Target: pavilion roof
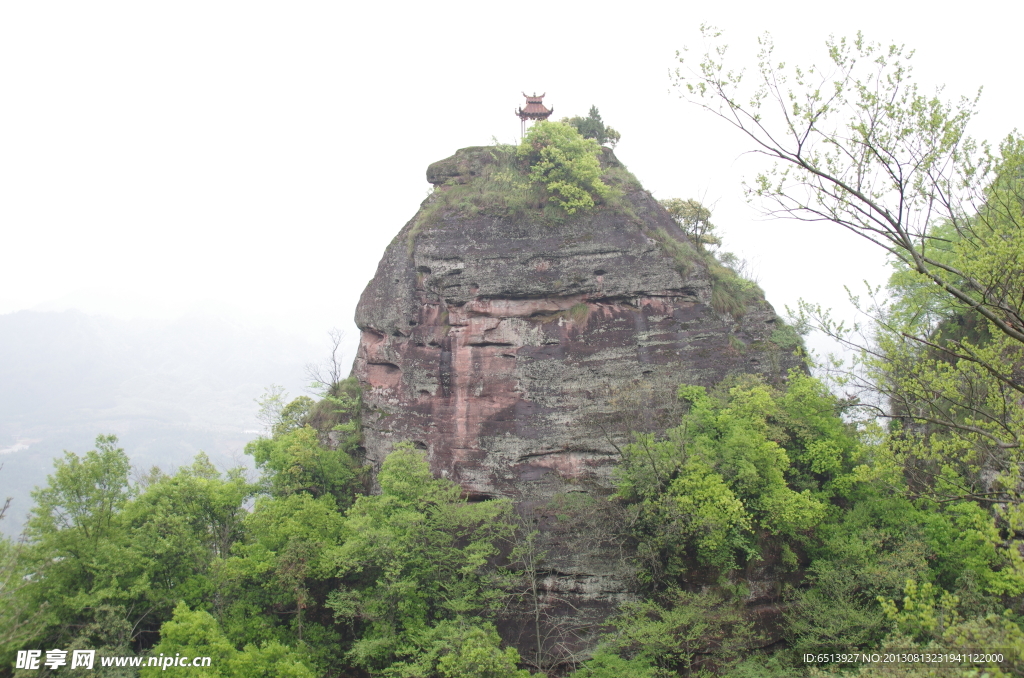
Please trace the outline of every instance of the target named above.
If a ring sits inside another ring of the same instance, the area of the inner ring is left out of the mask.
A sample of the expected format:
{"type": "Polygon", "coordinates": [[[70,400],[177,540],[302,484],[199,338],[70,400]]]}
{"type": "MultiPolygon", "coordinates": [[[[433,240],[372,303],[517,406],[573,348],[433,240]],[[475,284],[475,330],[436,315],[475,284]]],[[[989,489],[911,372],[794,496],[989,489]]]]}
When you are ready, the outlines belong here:
{"type": "Polygon", "coordinates": [[[543,105],[542,101],[545,94],[537,95],[534,92],[533,96],[522,93],[526,100],[527,104],[525,108],[519,108],[516,112],[517,116],[524,120],[528,119],[533,120],[546,120],[553,112],[553,108],[549,109],[543,105]]]}

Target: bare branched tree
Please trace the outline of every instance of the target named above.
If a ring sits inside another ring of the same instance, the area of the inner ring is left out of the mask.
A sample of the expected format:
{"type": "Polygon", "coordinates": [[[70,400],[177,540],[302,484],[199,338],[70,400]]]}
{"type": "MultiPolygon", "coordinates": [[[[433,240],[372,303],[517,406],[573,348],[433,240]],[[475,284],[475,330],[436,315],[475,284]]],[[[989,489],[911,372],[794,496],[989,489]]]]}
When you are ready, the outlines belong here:
{"type": "Polygon", "coordinates": [[[318,393],[328,392],[337,384],[346,378],[346,371],[344,367],[344,357],[342,349],[345,333],[337,328],[333,328],[328,332],[331,342],[331,348],[329,356],[319,363],[310,363],[306,365],[307,378],[311,381],[311,388],[318,393]]]}
{"type": "MultiPolygon", "coordinates": [[[[829,61],[826,67],[788,67],[777,62],[771,37],[762,37],[756,80],[749,89],[743,73],[725,67],[726,45],[710,45],[695,68],[677,68],[673,79],[683,98],[718,116],[750,140],[753,152],[775,160],[775,165],[746,187],[749,197],[760,199],[767,215],[808,221],[834,223],[874,243],[958,301],[990,321],[994,328],[1019,342],[1024,342],[1024,299],[1010,293],[995,271],[969,270],[942,256],[944,245],[930,230],[937,221],[950,222],[960,238],[983,249],[989,229],[974,216],[986,213],[984,206],[1000,211],[999,219],[1019,217],[1019,204],[994,205],[987,190],[999,166],[986,144],[977,144],[965,131],[975,113],[978,96],[953,103],[940,99],[941,90],[930,96],[921,93],[912,79],[909,61],[913,53],[902,46],[868,43],[860,34],[853,40],[827,41],[829,61]]],[[[717,40],[721,33],[704,26],[705,40],[717,40]]],[[[679,59],[685,66],[690,61],[684,53],[679,59]]]]}

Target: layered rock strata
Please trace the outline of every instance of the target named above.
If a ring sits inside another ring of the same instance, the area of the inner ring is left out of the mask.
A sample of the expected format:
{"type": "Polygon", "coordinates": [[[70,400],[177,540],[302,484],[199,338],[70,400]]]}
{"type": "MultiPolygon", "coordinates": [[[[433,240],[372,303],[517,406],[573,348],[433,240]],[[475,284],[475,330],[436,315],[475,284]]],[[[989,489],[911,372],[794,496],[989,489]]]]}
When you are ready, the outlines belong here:
{"type": "MultiPolygon", "coordinates": [[[[772,341],[778,318],[766,301],[752,302],[738,318],[712,308],[713,277],[684,234],[652,196],[633,182],[622,183],[623,197],[617,207],[603,206],[552,225],[538,209],[509,216],[436,203],[450,187],[481,181],[494,157],[487,148],[470,148],[429,167],[427,177],[437,188],[387,249],[358,306],[355,320],[362,333],[354,370],[362,386],[366,459],[377,468],[398,441],[409,440],[425,451],[435,474],[456,481],[472,498],[510,497],[541,532],[544,561],[538,576],[546,599],[546,622],[566,629],[551,631],[544,642],[573,653],[589,643],[597,626],[619,603],[632,598],[631,572],[614,536],[599,533],[608,518],[580,509],[576,528],[558,519],[552,507],[573,494],[607,494],[618,455],[631,431],[659,431],[678,422],[675,390],[680,383],[713,385],[732,372],[756,372],[775,382],[799,361],[772,341]]],[[[533,651],[528,608],[506,620],[502,630],[527,656],[533,651]]],[[[625,171],[605,148],[603,166],[625,171]]]]}

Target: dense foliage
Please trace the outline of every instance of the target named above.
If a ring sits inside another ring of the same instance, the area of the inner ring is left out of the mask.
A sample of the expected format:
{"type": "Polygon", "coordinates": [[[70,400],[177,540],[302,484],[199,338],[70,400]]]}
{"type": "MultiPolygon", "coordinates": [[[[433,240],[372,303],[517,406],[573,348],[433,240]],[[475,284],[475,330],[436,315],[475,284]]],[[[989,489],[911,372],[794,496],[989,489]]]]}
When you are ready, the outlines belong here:
{"type": "Polygon", "coordinates": [[[531,180],[545,185],[551,200],[569,214],[594,207],[597,201],[611,196],[611,190],[601,179],[601,166],[598,158],[599,142],[586,138],[570,125],[558,122],[540,121],[532,126],[518,148],[518,154],[529,163],[531,180]]]}
{"type": "MultiPolygon", "coordinates": [[[[854,349],[859,356],[847,371],[830,371],[834,386],[859,395],[866,414],[889,420],[872,460],[879,479],[867,486],[876,497],[855,503],[835,527],[820,526],[828,550],[810,549],[809,588],[796,592],[791,641],[795,647],[948,647],[965,638],[975,647],[1004,648],[1018,661],[987,669],[990,676],[1021,671],[1020,614],[1024,581],[1022,484],[1024,427],[1024,261],[1024,146],[1018,134],[1006,138],[997,155],[965,134],[978,99],[950,102],[922,93],[913,81],[908,49],[870,43],[858,35],[855,40],[830,41],[828,67],[791,67],[775,60],[771,38],[764,38],[754,87],[745,91],[746,78],[726,65],[724,44],[711,47],[693,70],[675,72],[682,96],[722,118],[777,164],[748,188],[748,196],[764,201],[766,213],[840,225],[884,248],[896,269],[887,288],[853,300],[872,322],[852,329],[832,320],[827,310],[802,303],[800,324],[819,328],[854,349]],[[867,536],[862,548],[853,548],[846,525],[867,536]],[[903,602],[896,602],[902,577],[886,578],[888,572],[905,573],[903,602]],[[845,601],[846,614],[828,610],[828,599],[845,601]],[[886,519],[877,509],[884,506],[899,522],[886,519]],[[859,640],[849,633],[856,626],[864,634],[859,640]]],[[[860,672],[866,675],[930,675],[930,667],[891,668],[860,672]]]]}
{"type": "MultiPolygon", "coordinates": [[[[210,656],[213,664],[204,675],[225,677],[343,675],[518,678],[530,675],[515,649],[503,646],[493,624],[497,612],[538,583],[533,537],[507,501],[467,502],[452,482],[433,478],[421,454],[409,444],[398,444],[377,475],[379,492],[365,495],[356,463],[343,447],[322,444],[332,432],[304,424],[319,407],[352,408],[344,397],[279,409],[273,435],[249,445],[263,476],[256,482],[217,472],[203,456],[171,476],[156,470],[131,483],[127,457],[111,437],[99,437],[95,451],[58,460],[47,487],[40,489],[26,547],[5,544],[3,613],[5,662],[23,647],[91,648],[106,656],[210,656]]],[[[713,388],[680,386],[686,413],[663,437],[639,436],[624,449],[615,480],[622,529],[631,536],[643,600],[623,606],[591,659],[575,666],[580,677],[701,675],[746,676],[805,675],[801,654],[899,647],[935,648],[962,641],[1019,652],[1024,645],[1019,619],[1024,581],[997,512],[976,501],[944,502],[912,490],[899,443],[905,436],[843,421],[853,402],[836,400],[821,382],[794,371],[784,389],[738,374],[713,388]],[[772,571],[780,584],[784,642],[769,658],[755,654],[768,632],[746,613],[747,579],[753,571],[772,571]]],[[[552,510],[572,515],[581,509],[565,498],[552,510]]],[[[332,428],[352,431],[352,419],[338,415],[332,428]]],[[[135,675],[129,667],[105,667],[100,674],[135,675]]]]}
{"type": "MultiPolygon", "coordinates": [[[[97,650],[101,656],[209,656],[213,662],[203,675],[228,677],[342,675],[359,668],[375,675],[501,678],[527,676],[514,649],[503,647],[490,622],[510,581],[494,562],[514,527],[508,502],[467,503],[454,483],[433,478],[420,452],[399,444],[378,473],[379,494],[362,495],[353,459],[342,449],[323,446],[321,437],[351,428],[348,420],[325,432],[291,420],[288,406],[280,408],[272,437],[258,439],[248,446],[263,474],[259,482],[248,482],[240,472],[220,475],[203,456],[171,477],[155,469],[138,482],[130,482],[128,457],[111,436],[100,436],[95,451],[58,460],[47,487],[38,491],[26,549],[4,542],[3,663],[11,667],[15,649],[30,647],[97,650]]],[[[97,667],[99,675],[136,675],[139,669],[97,667]]],[[[142,668],[142,676],[157,675],[154,668],[142,668]]]]}
{"type": "Polygon", "coordinates": [[[821,521],[833,496],[847,494],[863,469],[854,468],[866,454],[854,435],[837,419],[833,404],[816,381],[794,372],[789,389],[782,393],[749,376],[735,384],[723,383],[715,395],[709,395],[703,387],[681,386],[680,395],[690,406],[680,426],[669,430],[662,441],[643,435],[623,450],[623,462],[617,470],[619,496],[634,505],[635,523],[643,536],[641,552],[649,556],[649,576],[681,578],[695,564],[728,570],[757,554],[757,535],[771,535],[785,544],[821,521]]]}

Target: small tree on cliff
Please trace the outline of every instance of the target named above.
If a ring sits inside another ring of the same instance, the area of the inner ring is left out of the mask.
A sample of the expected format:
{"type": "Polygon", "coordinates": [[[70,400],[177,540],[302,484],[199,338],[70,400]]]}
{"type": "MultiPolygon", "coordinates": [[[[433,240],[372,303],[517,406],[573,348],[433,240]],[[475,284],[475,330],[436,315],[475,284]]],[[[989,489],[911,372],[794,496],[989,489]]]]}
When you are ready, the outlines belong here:
{"type": "Polygon", "coordinates": [[[587,117],[576,116],[561,120],[577,130],[583,137],[596,140],[599,145],[608,145],[614,148],[621,138],[620,133],[604,123],[596,106],[592,106],[587,117]]]}
{"type": "Polygon", "coordinates": [[[596,141],[584,138],[577,130],[565,123],[540,121],[531,128],[517,150],[517,154],[529,162],[531,180],[544,184],[549,194],[549,200],[559,206],[568,214],[593,208],[598,200],[603,200],[612,196],[612,191],[601,179],[601,168],[598,156],[600,147],[596,141]]]}
{"type": "Polygon", "coordinates": [[[721,239],[715,235],[716,226],[711,221],[711,211],[697,200],[673,198],[658,201],[691,239],[699,249],[704,249],[706,245],[716,247],[721,244],[721,239]]]}

